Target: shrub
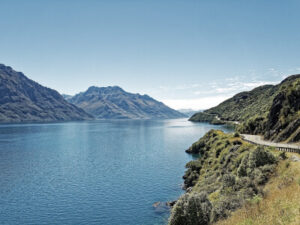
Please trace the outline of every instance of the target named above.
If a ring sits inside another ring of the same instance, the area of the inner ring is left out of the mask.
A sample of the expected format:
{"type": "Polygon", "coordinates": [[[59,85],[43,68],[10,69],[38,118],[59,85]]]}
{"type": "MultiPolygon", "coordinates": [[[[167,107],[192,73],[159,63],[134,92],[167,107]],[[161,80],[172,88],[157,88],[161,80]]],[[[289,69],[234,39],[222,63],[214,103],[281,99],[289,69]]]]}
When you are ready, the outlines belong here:
{"type": "Polygon", "coordinates": [[[194,160],[192,161],[191,161],[186,164],[186,168],[190,168],[192,170],[200,171],[202,167],[202,165],[200,161],[198,160],[194,160]]]}
{"type": "Polygon", "coordinates": [[[240,134],[237,132],[235,132],[234,135],[234,137],[240,137],[240,134]]]}
{"type": "Polygon", "coordinates": [[[256,204],[256,205],[260,203],[262,201],[262,197],[260,195],[255,195],[251,200],[250,198],[249,203],[252,204],[256,204]]]}
{"type": "Polygon", "coordinates": [[[246,154],[242,159],[242,160],[237,171],[239,177],[247,176],[247,172],[248,162],[249,154],[246,154]]]}
{"type": "Polygon", "coordinates": [[[284,160],[288,158],[287,157],[286,152],[281,152],[279,155],[280,158],[284,160]]]}
{"type": "Polygon", "coordinates": [[[285,165],[286,168],[289,168],[290,166],[290,162],[286,162],[285,165]]]}
{"type": "Polygon", "coordinates": [[[196,171],[188,170],[183,177],[184,178],[184,182],[185,188],[191,187],[194,186],[197,181],[199,177],[199,175],[196,171]]]}
{"type": "Polygon", "coordinates": [[[268,179],[266,175],[264,173],[263,174],[261,170],[256,168],[256,170],[255,168],[252,174],[252,177],[255,183],[259,185],[266,183],[268,179]]]}
{"type": "Polygon", "coordinates": [[[249,164],[250,168],[253,168],[263,166],[267,164],[274,164],[276,161],[276,159],[274,155],[268,151],[261,147],[257,147],[255,150],[250,153],[249,158],[249,164]]]}
{"type": "Polygon", "coordinates": [[[217,202],[216,203],[213,208],[211,215],[211,222],[213,223],[221,219],[223,219],[227,218],[230,214],[231,211],[233,211],[241,206],[241,200],[238,196],[234,196],[228,196],[222,199],[221,201],[217,202]]]}
{"type": "Polygon", "coordinates": [[[190,193],[185,194],[177,201],[172,210],[168,225],[208,225],[210,220],[210,215],[212,208],[212,206],[210,202],[207,197],[207,195],[204,191],[200,193],[190,193]]]}
{"type": "Polygon", "coordinates": [[[223,187],[231,187],[235,185],[236,181],[236,179],[234,175],[230,174],[225,174],[223,177],[223,187]]]}

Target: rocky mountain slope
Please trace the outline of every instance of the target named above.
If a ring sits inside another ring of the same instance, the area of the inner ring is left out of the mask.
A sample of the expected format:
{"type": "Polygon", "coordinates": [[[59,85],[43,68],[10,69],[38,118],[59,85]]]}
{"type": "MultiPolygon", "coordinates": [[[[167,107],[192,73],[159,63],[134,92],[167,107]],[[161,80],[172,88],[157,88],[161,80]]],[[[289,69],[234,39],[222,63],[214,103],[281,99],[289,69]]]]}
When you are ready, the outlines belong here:
{"type": "Polygon", "coordinates": [[[264,135],[265,138],[278,142],[286,141],[289,142],[299,142],[300,140],[300,75],[293,75],[283,80],[279,85],[267,85],[256,88],[251,91],[240,93],[218,105],[201,113],[194,114],[190,119],[191,121],[200,122],[215,122],[216,117],[223,121],[239,121],[238,131],[245,133],[258,134],[264,135]]]}
{"type": "Polygon", "coordinates": [[[92,119],[93,117],[81,109],[69,103],[56,91],[41,85],[27,78],[23,73],[15,71],[10,67],[0,64],[0,123],[25,122],[41,122],[64,121],[79,120],[92,119]]]}
{"type": "Polygon", "coordinates": [[[117,86],[102,87],[98,87],[92,86],[87,91],[78,94],[67,100],[71,103],[83,109],[87,112],[93,115],[99,119],[146,119],[157,118],[161,119],[185,117],[185,115],[179,112],[168,107],[162,103],[155,100],[147,95],[134,94],[126,92],[121,88],[117,86]]]}

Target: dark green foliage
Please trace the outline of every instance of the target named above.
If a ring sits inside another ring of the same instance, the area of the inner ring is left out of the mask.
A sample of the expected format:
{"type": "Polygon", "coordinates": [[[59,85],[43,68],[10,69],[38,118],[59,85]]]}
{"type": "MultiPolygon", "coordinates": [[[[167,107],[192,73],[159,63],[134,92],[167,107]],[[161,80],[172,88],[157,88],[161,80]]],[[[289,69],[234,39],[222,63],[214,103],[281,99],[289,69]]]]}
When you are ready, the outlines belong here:
{"type": "Polygon", "coordinates": [[[211,122],[215,119],[215,115],[205,113],[201,112],[195,114],[188,120],[192,121],[199,122],[211,122]]]}
{"type": "Polygon", "coordinates": [[[282,141],[287,140],[292,142],[296,142],[300,140],[300,86],[300,77],[296,76],[295,75],[294,79],[289,79],[281,83],[280,89],[279,93],[275,96],[274,100],[267,118],[265,138],[267,138],[276,141],[282,141]]]}
{"type": "Polygon", "coordinates": [[[262,133],[265,129],[267,121],[266,116],[259,116],[255,115],[244,122],[239,126],[237,128],[238,131],[242,133],[258,134],[262,133]]]}
{"type": "Polygon", "coordinates": [[[236,181],[236,176],[232,174],[225,174],[222,178],[223,187],[227,188],[229,187],[233,187],[235,185],[236,181]]]}
{"type": "Polygon", "coordinates": [[[250,163],[253,167],[254,168],[263,166],[267,164],[272,164],[276,163],[276,159],[274,155],[268,151],[266,150],[262,147],[257,147],[255,150],[250,153],[249,158],[250,163]]]}
{"type": "Polygon", "coordinates": [[[237,173],[239,177],[247,176],[248,161],[249,155],[250,154],[246,154],[241,160],[241,162],[238,168],[237,173]]]}
{"type": "Polygon", "coordinates": [[[187,153],[198,154],[203,154],[202,148],[206,145],[205,144],[203,140],[199,140],[198,142],[193,143],[191,147],[187,150],[186,151],[187,153]]]}
{"type": "Polygon", "coordinates": [[[183,176],[185,188],[187,188],[191,187],[195,185],[199,177],[199,173],[196,171],[194,171],[190,169],[188,170],[187,170],[184,176],[183,176]]]}
{"type": "Polygon", "coordinates": [[[282,151],[279,155],[280,158],[284,160],[288,158],[286,154],[287,153],[283,151],[283,153],[282,151]]]}
{"type": "Polygon", "coordinates": [[[234,135],[234,137],[240,137],[240,134],[237,132],[235,132],[234,135]]]}
{"type": "Polygon", "coordinates": [[[198,160],[193,160],[186,164],[186,168],[189,168],[194,171],[200,171],[201,167],[202,169],[201,162],[198,160]]]}

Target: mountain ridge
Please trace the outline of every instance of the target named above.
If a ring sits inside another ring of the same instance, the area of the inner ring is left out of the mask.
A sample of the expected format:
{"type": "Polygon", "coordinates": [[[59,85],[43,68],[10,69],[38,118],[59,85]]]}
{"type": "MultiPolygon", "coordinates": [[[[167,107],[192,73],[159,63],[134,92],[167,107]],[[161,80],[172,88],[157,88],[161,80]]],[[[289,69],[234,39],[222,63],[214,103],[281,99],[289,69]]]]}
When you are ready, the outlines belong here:
{"type": "Polygon", "coordinates": [[[86,91],[78,93],[68,100],[71,103],[83,109],[94,116],[99,119],[161,119],[176,118],[185,117],[185,115],[173,109],[154,99],[148,95],[135,94],[127,92],[118,86],[99,87],[95,86],[90,86],[86,91]]]}
{"type": "Polygon", "coordinates": [[[21,72],[17,72],[10,67],[0,63],[0,122],[3,123],[36,122],[50,122],[61,121],[84,120],[92,119],[93,117],[81,109],[69,103],[56,91],[50,88],[43,86],[27,77],[21,72]]]}
{"type": "Polygon", "coordinates": [[[217,106],[193,115],[189,120],[196,122],[208,122],[212,123],[216,122],[216,115],[222,121],[239,121],[240,123],[237,128],[238,132],[263,135],[267,139],[277,142],[300,142],[300,74],[296,74],[288,77],[278,84],[276,85],[265,85],[252,89],[254,90],[239,93],[221,103],[217,106]]]}

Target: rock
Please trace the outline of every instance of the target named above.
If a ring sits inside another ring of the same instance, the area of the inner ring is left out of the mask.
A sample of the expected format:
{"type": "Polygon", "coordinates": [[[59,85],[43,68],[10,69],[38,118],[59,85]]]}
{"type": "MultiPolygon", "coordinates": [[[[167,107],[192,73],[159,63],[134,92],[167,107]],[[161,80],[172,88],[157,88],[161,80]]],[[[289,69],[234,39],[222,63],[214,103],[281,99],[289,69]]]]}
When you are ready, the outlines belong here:
{"type": "Polygon", "coordinates": [[[155,209],[156,208],[160,205],[161,205],[161,202],[159,201],[157,202],[156,202],[152,205],[155,209]]]}
{"type": "Polygon", "coordinates": [[[159,202],[155,202],[152,206],[154,207],[155,213],[162,214],[169,212],[171,207],[168,202],[163,202],[157,201],[159,202]]]}
{"type": "Polygon", "coordinates": [[[177,201],[175,199],[174,201],[170,201],[166,203],[167,206],[172,207],[175,205],[177,201]]]}
{"type": "Polygon", "coordinates": [[[192,191],[192,187],[190,187],[186,189],[187,194],[188,193],[192,191]]]}
{"type": "Polygon", "coordinates": [[[300,162],[300,157],[296,156],[297,155],[292,155],[290,158],[291,161],[296,162],[300,162]]]}

